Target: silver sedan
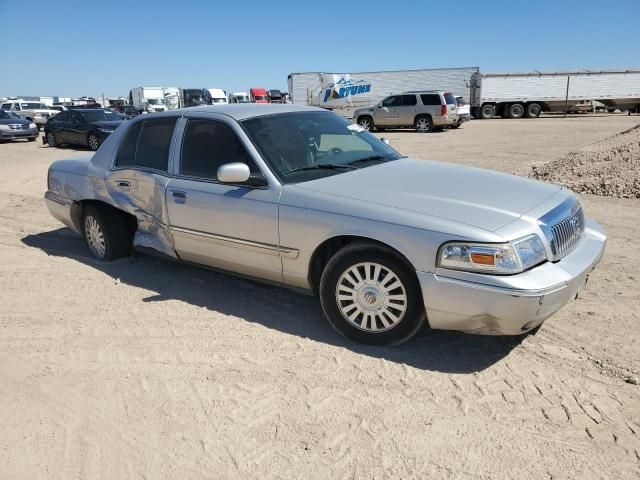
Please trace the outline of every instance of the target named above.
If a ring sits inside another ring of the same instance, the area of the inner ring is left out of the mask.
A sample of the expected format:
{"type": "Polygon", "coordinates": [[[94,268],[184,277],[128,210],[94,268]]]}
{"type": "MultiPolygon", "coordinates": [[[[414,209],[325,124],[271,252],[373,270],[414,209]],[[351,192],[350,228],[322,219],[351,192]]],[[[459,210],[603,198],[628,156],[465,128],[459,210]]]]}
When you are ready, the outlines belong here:
{"type": "Polygon", "coordinates": [[[83,236],[93,256],[106,261],[128,255],[132,248],[316,293],[331,325],[342,334],[357,341],[380,345],[404,342],[424,326],[487,334],[518,334],[531,331],[578,294],[603,253],[607,239],[600,226],[586,218],[577,196],[562,187],[495,172],[408,158],[353,123],[325,110],[287,105],[230,105],[186,109],[139,117],[118,127],[94,155],[54,162],[49,169],[46,202],[53,216],[83,236]]]}

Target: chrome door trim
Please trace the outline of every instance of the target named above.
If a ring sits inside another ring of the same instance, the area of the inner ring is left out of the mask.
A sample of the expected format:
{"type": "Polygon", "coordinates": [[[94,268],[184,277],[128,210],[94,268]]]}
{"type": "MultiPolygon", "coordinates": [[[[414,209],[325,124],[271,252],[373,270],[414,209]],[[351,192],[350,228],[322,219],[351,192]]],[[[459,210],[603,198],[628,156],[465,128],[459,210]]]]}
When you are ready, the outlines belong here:
{"type": "Polygon", "coordinates": [[[268,255],[280,256],[285,258],[296,259],[299,254],[299,250],[297,249],[270,244],[252,241],[220,235],[179,227],[173,226],[169,229],[173,232],[177,232],[206,238],[218,244],[252,251],[262,253],[268,255]]]}

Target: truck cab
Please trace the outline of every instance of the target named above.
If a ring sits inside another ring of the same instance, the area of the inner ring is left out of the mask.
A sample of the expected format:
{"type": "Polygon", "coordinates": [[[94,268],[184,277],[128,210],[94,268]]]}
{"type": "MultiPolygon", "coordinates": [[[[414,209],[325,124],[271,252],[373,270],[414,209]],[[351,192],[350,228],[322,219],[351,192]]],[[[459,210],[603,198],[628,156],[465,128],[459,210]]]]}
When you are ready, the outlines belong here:
{"type": "Polygon", "coordinates": [[[234,92],[229,95],[229,103],[235,104],[236,103],[251,103],[250,95],[246,92],[234,92]]]}
{"type": "Polygon", "coordinates": [[[226,93],[223,89],[217,88],[210,88],[206,89],[208,90],[211,96],[212,104],[227,104],[228,102],[226,95],[226,93]]]}
{"type": "Polygon", "coordinates": [[[267,90],[263,88],[254,87],[250,89],[250,93],[251,103],[269,103],[269,96],[267,90]]]}

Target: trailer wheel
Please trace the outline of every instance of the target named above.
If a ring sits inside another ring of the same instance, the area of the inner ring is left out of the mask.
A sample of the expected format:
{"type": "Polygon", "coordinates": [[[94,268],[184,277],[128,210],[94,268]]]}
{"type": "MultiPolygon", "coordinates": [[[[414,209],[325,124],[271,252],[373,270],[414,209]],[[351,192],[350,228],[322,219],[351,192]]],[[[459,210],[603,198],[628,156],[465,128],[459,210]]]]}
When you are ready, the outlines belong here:
{"type": "Polygon", "coordinates": [[[513,103],[515,104],[511,104],[508,108],[508,112],[507,117],[513,119],[518,119],[523,117],[525,113],[525,109],[523,105],[519,103],[513,103]]]}
{"type": "Polygon", "coordinates": [[[542,109],[540,105],[536,103],[531,103],[526,106],[525,115],[528,118],[535,118],[539,117],[542,111],[542,109]]]}
{"type": "Polygon", "coordinates": [[[486,104],[481,107],[480,115],[482,119],[490,119],[494,117],[495,115],[495,106],[491,104],[486,104]]]}

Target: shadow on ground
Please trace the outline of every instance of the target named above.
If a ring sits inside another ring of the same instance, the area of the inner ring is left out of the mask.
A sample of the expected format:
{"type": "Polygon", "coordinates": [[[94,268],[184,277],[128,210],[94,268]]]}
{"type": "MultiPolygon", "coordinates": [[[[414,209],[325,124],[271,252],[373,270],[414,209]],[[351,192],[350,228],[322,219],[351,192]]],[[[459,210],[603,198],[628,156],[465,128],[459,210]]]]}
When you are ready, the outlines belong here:
{"type": "Polygon", "coordinates": [[[155,302],[174,299],[228,315],[235,316],[282,332],[344,348],[360,354],[406,364],[420,369],[452,373],[468,373],[486,369],[509,354],[525,337],[506,337],[476,336],[455,332],[423,330],[412,341],[397,347],[374,347],[358,344],[341,337],[327,322],[316,298],[275,286],[267,285],[146,255],[136,254],[135,260],[123,259],[108,263],[96,261],[90,254],[81,238],[65,227],[57,230],[25,236],[21,241],[28,246],[41,249],[49,255],[69,258],[81,262],[109,275],[123,283],[156,292],[142,301],[155,302]]]}

